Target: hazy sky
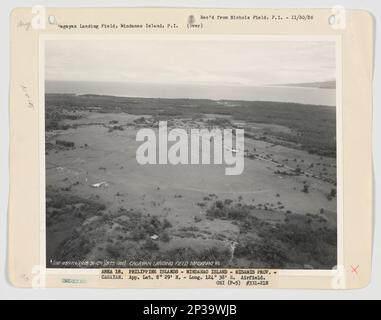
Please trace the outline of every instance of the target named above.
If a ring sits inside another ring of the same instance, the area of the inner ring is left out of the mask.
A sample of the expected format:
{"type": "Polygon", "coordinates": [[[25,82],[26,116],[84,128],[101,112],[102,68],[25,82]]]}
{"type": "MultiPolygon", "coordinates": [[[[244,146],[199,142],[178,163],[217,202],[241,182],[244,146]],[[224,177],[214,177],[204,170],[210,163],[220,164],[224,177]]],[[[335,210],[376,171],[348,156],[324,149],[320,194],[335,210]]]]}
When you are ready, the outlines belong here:
{"type": "Polygon", "coordinates": [[[46,80],[116,82],[170,85],[254,86],[295,83],[327,81],[335,79],[335,46],[334,42],[288,41],[254,41],[178,40],[48,40],[46,44],[46,80]]]}

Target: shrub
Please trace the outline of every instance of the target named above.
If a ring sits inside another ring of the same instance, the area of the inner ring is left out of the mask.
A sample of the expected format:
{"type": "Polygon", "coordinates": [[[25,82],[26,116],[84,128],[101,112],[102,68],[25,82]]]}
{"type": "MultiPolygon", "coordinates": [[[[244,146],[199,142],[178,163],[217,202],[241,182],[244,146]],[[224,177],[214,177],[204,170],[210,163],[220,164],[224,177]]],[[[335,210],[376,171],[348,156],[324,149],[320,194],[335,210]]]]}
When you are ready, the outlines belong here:
{"type": "Polygon", "coordinates": [[[308,184],[304,184],[303,187],[302,192],[307,193],[309,193],[309,185],[308,184]]]}
{"type": "MultiPolygon", "coordinates": [[[[225,205],[229,205],[234,201],[230,199],[229,199],[225,199],[224,202],[225,205]]],[[[253,200],[254,202],[254,199],[253,200]]]]}
{"type": "Polygon", "coordinates": [[[160,236],[160,240],[164,242],[168,242],[172,239],[171,238],[167,232],[163,232],[160,236]]]}
{"type": "Polygon", "coordinates": [[[159,248],[158,244],[153,241],[153,240],[149,238],[147,239],[146,239],[142,247],[142,248],[150,251],[156,250],[160,249],[159,248]]]}
{"type": "Polygon", "coordinates": [[[196,216],[195,215],[194,220],[196,223],[201,221],[203,220],[199,217],[196,216]]]}
{"type": "Polygon", "coordinates": [[[107,244],[106,251],[107,255],[112,259],[117,259],[121,257],[121,255],[122,247],[120,246],[109,244],[108,246],[107,244]]]}
{"type": "Polygon", "coordinates": [[[169,228],[173,227],[172,226],[172,225],[165,217],[163,220],[163,227],[164,229],[169,228]]]}
{"type": "Polygon", "coordinates": [[[140,226],[136,226],[132,231],[131,234],[131,238],[136,241],[142,240],[146,238],[147,234],[145,230],[143,230],[140,226]]]}

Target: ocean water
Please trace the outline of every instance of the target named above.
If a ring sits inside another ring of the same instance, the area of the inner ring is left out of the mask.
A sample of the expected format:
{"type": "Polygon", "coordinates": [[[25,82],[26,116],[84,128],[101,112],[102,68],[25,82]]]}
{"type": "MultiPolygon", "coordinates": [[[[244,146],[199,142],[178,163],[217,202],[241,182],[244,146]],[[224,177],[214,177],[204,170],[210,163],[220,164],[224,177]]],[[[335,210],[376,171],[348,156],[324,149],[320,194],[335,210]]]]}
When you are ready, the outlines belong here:
{"type": "Polygon", "coordinates": [[[305,104],[332,106],[336,106],[336,90],[310,87],[282,86],[249,87],[241,86],[225,86],[203,85],[172,85],[150,84],[128,83],[95,82],[75,81],[45,81],[45,93],[95,94],[128,97],[167,98],[191,98],[198,99],[231,100],[264,101],[289,102],[305,104]]]}

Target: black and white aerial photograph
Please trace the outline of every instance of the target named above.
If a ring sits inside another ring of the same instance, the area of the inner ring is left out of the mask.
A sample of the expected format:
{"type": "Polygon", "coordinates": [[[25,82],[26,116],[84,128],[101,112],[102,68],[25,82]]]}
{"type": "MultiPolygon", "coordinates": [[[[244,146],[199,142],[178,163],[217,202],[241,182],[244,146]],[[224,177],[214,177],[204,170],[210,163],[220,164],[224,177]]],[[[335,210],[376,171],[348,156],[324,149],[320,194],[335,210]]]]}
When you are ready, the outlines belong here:
{"type": "Polygon", "coordinates": [[[58,39],[44,41],[46,210],[45,214],[46,268],[243,268],[329,270],[337,266],[337,197],[336,116],[336,43],[331,41],[284,38],[184,38],[146,38],[58,39]]]}

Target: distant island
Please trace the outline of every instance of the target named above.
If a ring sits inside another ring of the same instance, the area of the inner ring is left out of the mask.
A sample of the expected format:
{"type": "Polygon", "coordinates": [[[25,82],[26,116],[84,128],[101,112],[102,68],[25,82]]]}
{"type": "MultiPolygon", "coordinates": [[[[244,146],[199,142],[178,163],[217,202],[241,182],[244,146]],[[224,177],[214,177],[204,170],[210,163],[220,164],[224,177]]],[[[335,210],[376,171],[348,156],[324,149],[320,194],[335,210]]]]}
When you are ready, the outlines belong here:
{"type": "Polygon", "coordinates": [[[283,84],[275,85],[276,86],[281,86],[304,87],[308,87],[324,89],[336,89],[336,81],[325,81],[321,82],[317,82],[303,83],[283,84]]]}

